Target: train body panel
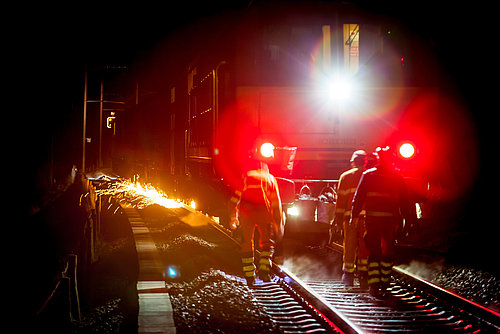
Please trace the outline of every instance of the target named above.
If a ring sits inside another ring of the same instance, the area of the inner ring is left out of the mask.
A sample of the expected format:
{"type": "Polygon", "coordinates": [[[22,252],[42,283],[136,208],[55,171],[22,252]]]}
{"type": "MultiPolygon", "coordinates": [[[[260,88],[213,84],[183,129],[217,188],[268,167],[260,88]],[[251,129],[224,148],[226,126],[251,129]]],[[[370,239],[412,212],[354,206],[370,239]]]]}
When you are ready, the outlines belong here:
{"type": "MultiPolygon", "coordinates": [[[[354,150],[363,149],[370,153],[378,146],[395,145],[406,138],[409,109],[424,96],[435,96],[418,107],[425,109],[425,119],[416,118],[410,114],[413,121],[427,124],[427,128],[434,128],[437,93],[432,89],[413,87],[365,87],[357,89],[357,96],[347,103],[328,103],[318,88],[306,86],[224,86],[219,77],[222,73],[213,68],[201,81],[198,87],[193,86],[189,96],[189,117],[186,141],[186,167],[198,187],[197,200],[203,204],[205,196],[211,203],[208,207],[217,207],[218,216],[223,211],[232,192],[238,188],[248,152],[265,142],[272,142],[277,148],[297,148],[293,161],[269,161],[273,174],[291,179],[301,179],[296,188],[297,192],[307,179],[326,180],[311,182],[314,196],[318,196],[321,189],[350,167],[349,160],[354,150]],[[200,191],[204,183],[209,185],[206,191],[200,191]],[[214,193],[221,193],[225,194],[219,198],[214,193]],[[223,93],[233,98],[218,96],[223,93]]],[[[425,189],[427,184],[426,174],[413,174],[415,189],[425,189]]],[[[234,73],[223,72],[228,82],[234,73]]],[[[275,160],[291,158],[278,155],[275,160]]]]}
{"type": "MultiPolygon", "coordinates": [[[[332,179],[337,177],[349,167],[349,160],[354,150],[363,149],[371,153],[376,147],[392,144],[397,136],[399,140],[406,139],[397,132],[404,132],[402,120],[408,107],[416,99],[433,91],[425,88],[405,87],[372,87],[360,88],[355,92],[359,95],[344,104],[336,104],[326,101],[328,97],[322,96],[323,92],[313,87],[244,86],[236,88],[236,97],[240,102],[239,111],[251,115],[247,118],[256,124],[260,141],[270,141],[280,147],[297,147],[292,178],[332,179]]],[[[427,105],[428,110],[435,110],[427,105]]],[[[428,122],[426,119],[419,122],[428,122]]]]}
{"type": "MultiPolygon", "coordinates": [[[[174,178],[182,179],[182,196],[196,200],[198,208],[215,216],[227,215],[227,203],[233,192],[241,184],[241,174],[249,151],[268,141],[280,148],[296,148],[293,164],[286,161],[290,156],[277,154],[273,174],[289,179],[312,180],[335,180],[350,167],[349,160],[354,150],[363,149],[370,153],[378,146],[389,145],[397,149],[402,143],[413,143],[415,151],[411,158],[398,158],[398,167],[409,180],[408,185],[421,202],[461,197],[470,187],[477,171],[477,148],[470,120],[456,100],[451,99],[438,88],[443,81],[435,64],[429,60],[428,46],[413,38],[407,38],[407,32],[396,22],[386,23],[376,17],[357,12],[354,8],[340,4],[331,7],[325,3],[323,7],[305,4],[297,10],[256,6],[238,16],[212,22],[213,33],[197,32],[187,43],[196,51],[176,64],[169,81],[170,99],[166,98],[169,118],[167,128],[152,123],[151,128],[161,128],[169,144],[161,164],[174,178]],[[334,79],[348,76],[353,90],[346,92],[334,79]],[[342,100],[342,94],[350,95],[342,100]]],[[[323,186],[311,181],[315,197],[323,186]]],[[[298,181],[295,190],[299,190],[306,181],[298,181]]]]}

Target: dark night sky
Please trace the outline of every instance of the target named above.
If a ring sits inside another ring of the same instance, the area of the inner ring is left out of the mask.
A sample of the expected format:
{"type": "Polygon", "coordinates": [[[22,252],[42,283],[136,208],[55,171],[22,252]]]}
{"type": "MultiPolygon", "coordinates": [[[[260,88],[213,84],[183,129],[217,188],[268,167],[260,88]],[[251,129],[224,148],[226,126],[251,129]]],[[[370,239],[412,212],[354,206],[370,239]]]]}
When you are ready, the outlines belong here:
{"type": "MultiPolygon", "coordinates": [[[[9,8],[4,15],[14,17],[8,38],[10,60],[3,65],[14,75],[9,79],[12,92],[18,102],[15,110],[7,112],[8,118],[14,118],[6,124],[17,124],[22,120],[20,131],[9,140],[14,141],[13,164],[24,166],[23,173],[30,174],[47,159],[52,133],[67,135],[80,134],[81,130],[67,128],[67,124],[75,124],[75,119],[82,116],[71,114],[75,104],[81,103],[83,90],[83,69],[85,65],[100,64],[127,65],[141,59],[146,59],[155,46],[167,36],[182,31],[183,27],[209,15],[247,7],[247,1],[233,1],[230,8],[223,2],[183,2],[174,6],[174,2],[158,3],[130,3],[118,2],[114,5],[79,1],[65,6],[44,4],[25,8],[9,8]]],[[[404,23],[410,30],[425,39],[431,39],[439,61],[455,86],[456,94],[464,97],[477,124],[481,142],[482,170],[478,190],[491,183],[485,175],[493,175],[492,158],[496,159],[497,139],[489,141],[492,129],[490,117],[497,108],[494,102],[496,95],[490,81],[498,78],[495,43],[497,30],[492,17],[492,10],[479,2],[459,3],[448,1],[443,3],[415,1],[403,2],[382,1],[371,2],[369,7],[363,7],[369,12],[375,12],[404,23]]],[[[78,158],[81,150],[79,145],[68,149],[78,158]]]]}

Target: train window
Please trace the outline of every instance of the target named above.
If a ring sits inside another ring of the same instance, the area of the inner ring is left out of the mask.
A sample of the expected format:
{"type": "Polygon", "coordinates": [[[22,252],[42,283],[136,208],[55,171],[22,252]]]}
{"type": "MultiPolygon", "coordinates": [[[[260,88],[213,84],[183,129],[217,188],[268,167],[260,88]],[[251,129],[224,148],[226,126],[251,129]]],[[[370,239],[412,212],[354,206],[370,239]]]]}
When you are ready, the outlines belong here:
{"type": "Polygon", "coordinates": [[[359,24],[344,24],[343,27],[344,54],[344,67],[347,73],[354,74],[358,71],[359,67],[359,24]]]}
{"type": "Polygon", "coordinates": [[[323,50],[323,69],[327,71],[331,66],[331,29],[330,25],[323,25],[322,28],[323,38],[322,42],[323,50]]]}

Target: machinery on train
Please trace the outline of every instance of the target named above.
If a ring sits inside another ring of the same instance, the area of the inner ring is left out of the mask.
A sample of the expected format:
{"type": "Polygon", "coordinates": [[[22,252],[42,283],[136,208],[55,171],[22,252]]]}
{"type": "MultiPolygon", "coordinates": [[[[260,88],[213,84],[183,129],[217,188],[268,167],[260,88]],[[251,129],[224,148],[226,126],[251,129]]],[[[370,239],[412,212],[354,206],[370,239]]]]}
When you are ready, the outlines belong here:
{"type": "Polygon", "coordinates": [[[458,104],[442,94],[435,83],[440,74],[436,65],[431,61],[424,45],[405,38],[409,32],[396,23],[389,26],[373,16],[363,15],[349,5],[315,4],[311,6],[304,4],[285,10],[264,5],[250,8],[242,14],[213,20],[210,34],[185,42],[196,46],[197,54],[185,62],[185,66],[169,79],[170,95],[166,104],[169,119],[163,127],[166,152],[159,158],[166,171],[181,177],[188,175],[179,183],[179,192],[185,197],[195,201],[198,208],[228,224],[227,203],[241,178],[249,152],[273,144],[274,156],[267,159],[271,172],[279,178],[284,205],[289,219],[315,221],[321,226],[330,224],[318,209],[301,212],[297,201],[308,196],[318,204],[320,195],[324,195],[324,203],[334,204],[336,181],[341,173],[349,168],[349,159],[354,150],[362,149],[370,153],[378,146],[392,146],[397,152],[396,166],[405,177],[413,202],[418,205],[419,218],[424,219],[432,214],[432,199],[458,196],[466,190],[476,169],[474,145],[468,123],[458,104]]]}

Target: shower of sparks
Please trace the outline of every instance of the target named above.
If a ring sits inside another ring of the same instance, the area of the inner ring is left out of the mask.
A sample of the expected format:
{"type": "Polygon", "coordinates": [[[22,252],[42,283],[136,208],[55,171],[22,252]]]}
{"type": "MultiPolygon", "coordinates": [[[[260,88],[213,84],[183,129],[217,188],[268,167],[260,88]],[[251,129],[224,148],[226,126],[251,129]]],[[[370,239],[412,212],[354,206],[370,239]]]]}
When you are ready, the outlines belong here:
{"type": "Polygon", "coordinates": [[[185,205],[179,200],[171,199],[162,191],[149,184],[144,185],[137,182],[135,183],[128,180],[116,180],[118,181],[108,183],[106,188],[96,190],[97,195],[110,195],[120,197],[125,201],[129,202],[138,208],[143,208],[153,204],[157,204],[166,208],[179,208],[185,205]]]}

